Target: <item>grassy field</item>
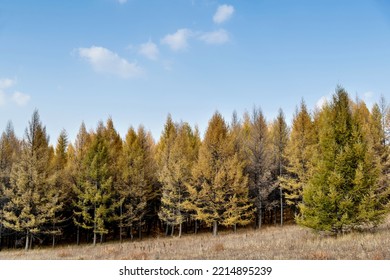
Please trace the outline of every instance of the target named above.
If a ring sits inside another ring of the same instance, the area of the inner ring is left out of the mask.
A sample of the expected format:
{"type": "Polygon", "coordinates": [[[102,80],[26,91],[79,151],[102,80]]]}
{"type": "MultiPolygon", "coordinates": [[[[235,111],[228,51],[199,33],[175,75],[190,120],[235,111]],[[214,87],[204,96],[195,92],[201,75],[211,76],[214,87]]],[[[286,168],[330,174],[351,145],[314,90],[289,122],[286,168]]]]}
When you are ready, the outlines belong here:
{"type": "Polygon", "coordinates": [[[74,246],[66,246],[54,248],[36,249],[27,252],[20,250],[0,251],[0,259],[27,259],[60,260],[69,259],[76,260],[80,259],[89,260],[107,260],[111,259],[120,260],[135,259],[139,260],[200,259],[258,259],[283,260],[287,259],[300,260],[355,259],[374,260],[390,260],[390,221],[373,231],[367,232],[356,232],[336,237],[321,235],[295,225],[289,225],[282,227],[270,227],[259,230],[245,229],[236,233],[228,232],[222,232],[216,237],[206,233],[181,237],[165,237],[125,243],[108,243],[94,247],[90,245],[74,246]]]}

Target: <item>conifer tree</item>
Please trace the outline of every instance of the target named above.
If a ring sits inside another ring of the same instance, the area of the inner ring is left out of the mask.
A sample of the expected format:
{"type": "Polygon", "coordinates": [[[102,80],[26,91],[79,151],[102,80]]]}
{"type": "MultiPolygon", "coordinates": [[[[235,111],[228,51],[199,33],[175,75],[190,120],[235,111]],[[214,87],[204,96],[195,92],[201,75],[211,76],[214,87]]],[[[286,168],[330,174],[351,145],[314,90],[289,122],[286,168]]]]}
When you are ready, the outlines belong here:
{"type": "Polygon", "coordinates": [[[62,235],[62,229],[60,225],[65,219],[63,213],[59,213],[63,208],[71,206],[70,203],[70,186],[71,186],[68,169],[68,137],[66,131],[62,130],[58,138],[53,159],[53,170],[52,181],[53,189],[52,191],[56,193],[53,197],[56,201],[57,206],[56,211],[52,213],[51,227],[48,231],[52,236],[52,245],[54,248],[56,240],[56,236],[62,235]]]}
{"type": "Polygon", "coordinates": [[[223,224],[233,226],[242,224],[243,225],[249,222],[249,217],[245,216],[250,205],[248,200],[247,177],[242,174],[243,165],[238,161],[238,155],[232,151],[231,145],[226,124],[221,115],[218,112],[214,114],[209,123],[204,140],[200,148],[198,161],[194,169],[194,183],[189,188],[189,193],[196,197],[194,205],[196,210],[196,218],[203,221],[208,225],[213,225],[213,236],[217,235],[218,229],[218,224],[223,224]],[[242,220],[237,218],[242,216],[242,220]]]}
{"type": "Polygon", "coordinates": [[[22,143],[20,159],[13,165],[10,180],[10,187],[5,189],[5,193],[9,200],[4,209],[5,226],[19,232],[24,232],[26,237],[25,250],[31,248],[33,235],[44,231],[43,226],[51,220],[53,216],[53,212],[57,211],[59,206],[52,188],[50,184],[49,163],[49,148],[48,144],[49,140],[45,128],[40,121],[38,112],[34,111],[33,115],[25,134],[25,138],[22,143]]]}
{"type": "Polygon", "coordinates": [[[119,190],[120,200],[120,207],[119,224],[122,235],[122,227],[129,227],[131,236],[133,239],[133,227],[138,226],[139,237],[141,238],[142,228],[144,224],[144,218],[148,211],[148,204],[155,196],[154,190],[155,178],[155,170],[153,161],[152,146],[150,136],[141,125],[136,133],[132,127],[128,130],[123,147],[123,154],[121,160],[121,167],[122,171],[121,186],[119,190]]]}
{"type": "Polygon", "coordinates": [[[71,201],[73,216],[73,221],[76,226],[77,230],[76,235],[76,244],[79,245],[80,243],[80,228],[82,225],[82,219],[83,221],[82,213],[88,211],[87,206],[84,202],[78,195],[83,192],[83,184],[86,179],[87,169],[86,160],[88,151],[91,144],[91,135],[87,131],[84,122],[82,122],[75,142],[75,146],[69,145],[68,149],[69,165],[69,169],[70,177],[72,182],[71,197],[71,201]]]}
{"type": "MultiPolygon", "coordinates": [[[[167,140],[174,142],[172,143],[161,144],[164,148],[161,152],[161,156],[165,159],[161,162],[162,164],[159,171],[159,180],[162,186],[161,193],[162,193],[161,202],[161,207],[159,213],[159,218],[163,221],[172,226],[172,236],[174,231],[174,226],[179,225],[179,237],[181,237],[182,231],[182,226],[186,213],[185,209],[188,204],[188,194],[186,186],[191,181],[191,174],[192,166],[196,159],[197,155],[198,145],[193,145],[195,139],[197,135],[193,133],[191,127],[186,123],[182,123],[176,126],[175,138],[164,137],[167,135],[163,135],[161,141],[167,140]]],[[[169,118],[168,120],[167,127],[169,126],[169,118]]]]}
{"type": "Polygon", "coordinates": [[[378,165],[376,164],[373,150],[364,134],[364,130],[361,122],[352,111],[352,103],[344,89],[338,87],[331,103],[323,108],[321,114],[319,122],[319,145],[315,155],[315,164],[312,177],[303,191],[303,202],[300,206],[301,213],[297,219],[298,223],[318,230],[331,231],[337,233],[343,232],[352,228],[364,225],[377,225],[384,217],[386,200],[379,188],[378,180],[379,174],[378,165]]]}
{"type": "Polygon", "coordinates": [[[269,196],[275,188],[275,186],[272,181],[271,175],[272,163],[270,144],[270,140],[267,123],[261,109],[253,109],[252,119],[247,118],[249,132],[247,136],[247,142],[246,146],[248,147],[247,156],[249,160],[247,170],[249,181],[249,185],[252,199],[256,208],[257,216],[257,227],[261,229],[263,221],[263,209],[270,206],[269,196]]]}
{"type": "Polygon", "coordinates": [[[271,127],[271,133],[273,156],[274,168],[272,173],[274,178],[275,183],[279,188],[280,224],[283,225],[284,208],[283,195],[283,187],[280,180],[285,173],[285,171],[287,164],[287,160],[285,154],[287,143],[289,138],[289,134],[288,127],[285,121],[285,117],[282,109],[279,109],[278,115],[271,127]]]}
{"type": "Polygon", "coordinates": [[[104,136],[104,125],[100,122],[96,132],[93,137],[85,159],[86,172],[84,180],[79,188],[76,189],[77,198],[75,215],[81,217],[81,222],[76,221],[79,225],[85,229],[92,229],[93,235],[93,244],[96,245],[97,235],[100,234],[100,242],[103,242],[103,235],[109,233],[106,224],[110,220],[113,209],[113,205],[112,200],[113,196],[112,183],[112,178],[109,172],[109,161],[108,146],[104,136]]]}
{"type": "Polygon", "coordinates": [[[3,210],[8,200],[3,191],[7,188],[11,188],[10,180],[10,176],[13,164],[15,163],[20,152],[20,143],[15,134],[13,126],[10,121],[7,126],[0,139],[0,251],[2,248],[3,220],[3,210]]]}
{"type": "Polygon", "coordinates": [[[285,197],[287,204],[293,206],[295,212],[297,210],[298,204],[302,202],[302,192],[311,176],[310,171],[311,171],[312,159],[316,143],[315,133],[312,120],[305,103],[302,100],[299,111],[297,111],[294,117],[290,137],[286,147],[286,157],[288,161],[286,168],[287,173],[280,178],[282,187],[285,191],[285,197]]]}

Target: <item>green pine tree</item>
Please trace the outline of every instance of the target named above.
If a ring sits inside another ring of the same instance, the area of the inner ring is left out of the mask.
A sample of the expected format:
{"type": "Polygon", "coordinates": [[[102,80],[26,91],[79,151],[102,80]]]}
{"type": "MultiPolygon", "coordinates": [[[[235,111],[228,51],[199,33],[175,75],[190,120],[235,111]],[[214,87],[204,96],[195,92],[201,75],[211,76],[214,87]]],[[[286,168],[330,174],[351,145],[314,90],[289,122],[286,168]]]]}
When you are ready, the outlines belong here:
{"type": "Polygon", "coordinates": [[[312,176],[303,192],[303,202],[300,206],[301,214],[296,218],[299,224],[320,230],[338,233],[360,226],[377,225],[384,217],[385,211],[384,198],[379,191],[378,183],[379,173],[373,150],[364,133],[363,124],[353,112],[352,103],[344,89],[338,87],[331,103],[323,108],[321,114],[319,122],[319,145],[315,155],[316,164],[311,172],[312,176]]]}

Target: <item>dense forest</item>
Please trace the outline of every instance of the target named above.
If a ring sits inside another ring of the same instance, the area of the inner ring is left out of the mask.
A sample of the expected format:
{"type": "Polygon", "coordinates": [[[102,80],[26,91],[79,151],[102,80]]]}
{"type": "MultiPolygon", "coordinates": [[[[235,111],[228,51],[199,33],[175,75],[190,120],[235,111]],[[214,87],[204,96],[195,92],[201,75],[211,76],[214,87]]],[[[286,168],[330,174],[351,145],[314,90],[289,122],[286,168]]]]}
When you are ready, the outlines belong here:
{"type": "Polygon", "coordinates": [[[254,227],[259,229],[265,225],[292,222],[318,230],[337,234],[357,229],[374,227],[383,221],[389,211],[390,185],[390,110],[383,98],[369,110],[362,100],[352,100],[343,88],[338,87],[330,101],[310,112],[303,100],[296,110],[291,126],[287,125],[283,111],[272,121],[266,119],[259,107],[239,118],[234,112],[231,122],[226,122],[218,111],[212,116],[202,140],[198,129],[185,122],[175,122],[168,116],[160,138],[157,143],[142,125],[137,129],[130,127],[122,140],[111,119],[98,123],[96,129],[88,131],[83,122],[74,143],[70,143],[65,130],[60,134],[55,146],[51,146],[45,128],[40,119],[38,111],[34,112],[22,139],[17,138],[10,122],[0,138],[0,248],[24,247],[26,250],[38,245],[74,244],[140,239],[147,236],[194,234],[200,231],[210,231],[215,236],[221,228],[236,231],[238,227],[254,227]]]}

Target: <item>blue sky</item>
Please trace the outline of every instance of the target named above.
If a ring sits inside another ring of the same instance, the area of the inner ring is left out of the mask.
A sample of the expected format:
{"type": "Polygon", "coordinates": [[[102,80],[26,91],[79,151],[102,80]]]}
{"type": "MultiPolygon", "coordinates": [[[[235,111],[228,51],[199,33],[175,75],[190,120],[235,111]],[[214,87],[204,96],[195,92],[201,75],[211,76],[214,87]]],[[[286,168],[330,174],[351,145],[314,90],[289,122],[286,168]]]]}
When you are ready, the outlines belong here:
{"type": "Polygon", "coordinates": [[[73,141],[83,120],[89,128],[95,128],[98,121],[111,116],[122,137],[131,125],[135,127],[142,123],[158,139],[168,113],[177,121],[186,121],[204,131],[212,114],[218,109],[229,121],[234,109],[240,114],[260,105],[269,121],[273,119],[281,106],[289,121],[302,97],[312,109],[321,100],[329,96],[338,84],[344,86],[353,98],[356,94],[371,106],[382,94],[390,100],[390,1],[338,0],[268,0],[246,1],[182,0],[159,1],[155,0],[73,0],[63,1],[41,0],[0,0],[0,130],[4,129],[8,120],[12,120],[17,134],[22,137],[33,110],[37,107],[53,143],[64,127],[73,141]]]}

